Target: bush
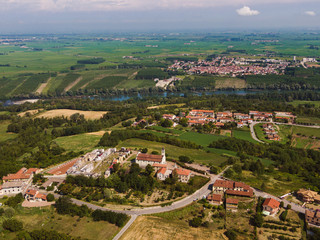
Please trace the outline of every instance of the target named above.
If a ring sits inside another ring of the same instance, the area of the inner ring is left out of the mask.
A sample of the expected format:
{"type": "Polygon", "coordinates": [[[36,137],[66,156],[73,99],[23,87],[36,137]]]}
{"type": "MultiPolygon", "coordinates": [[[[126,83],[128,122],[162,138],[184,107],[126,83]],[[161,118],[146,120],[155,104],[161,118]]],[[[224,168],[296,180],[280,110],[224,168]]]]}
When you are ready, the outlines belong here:
{"type": "Polygon", "coordinates": [[[16,232],[22,230],[23,228],[23,224],[22,222],[15,219],[7,219],[9,220],[5,220],[2,225],[4,229],[8,230],[12,232],[16,232]]]}
{"type": "Polygon", "coordinates": [[[202,219],[198,217],[197,217],[193,218],[193,219],[189,221],[189,225],[196,228],[201,226],[202,223],[202,219]]]}
{"type": "Polygon", "coordinates": [[[4,211],[4,214],[6,218],[12,218],[14,216],[15,212],[15,210],[14,209],[9,207],[10,208],[6,208],[4,211]]]}
{"type": "Polygon", "coordinates": [[[50,202],[51,202],[55,200],[54,195],[50,193],[50,194],[47,195],[47,201],[50,202]]]}
{"type": "Polygon", "coordinates": [[[288,213],[287,209],[286,211],[282,212],[280,216],[279,215],[279,219],[282,221],[285,221],[288,213]]]}

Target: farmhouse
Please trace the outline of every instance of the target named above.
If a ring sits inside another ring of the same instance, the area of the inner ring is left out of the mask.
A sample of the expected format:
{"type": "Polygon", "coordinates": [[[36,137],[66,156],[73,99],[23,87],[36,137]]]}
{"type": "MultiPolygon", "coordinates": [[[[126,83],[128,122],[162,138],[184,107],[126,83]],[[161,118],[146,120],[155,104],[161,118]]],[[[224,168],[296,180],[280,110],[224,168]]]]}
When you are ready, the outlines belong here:
{"type": "Polygon", "coordinates": [[[191,176],[191,171],[189,170],[177,168],[175,169],[174,170],[174,171],[177,175],[178,176],[178,180],[181,182],[187,183],[189,180],[191,176]]]}
{"type": "Polygon", "coordinates": [[[39,191],[32,189],[28,189],[25,194],[25,199],[31,202],[40,202],[47,201],[46,195],[39,193],[39,191]]]}
{"type": "Polygon", "coordinates": [[[320,226],[320,210],[318,209],[315,211],[313,211],[306,209],[305,214],[305,219],[307,223],[315,225],[320,226]]]}
{"type": "Polygon", "coordinates": [[[253,195],[253,190],[247,185],[243,183],[239,182],[228,181],[222,180],[216,180],[214,184],[213,185],[213,191],[216,192],[224,192],[229,195],[239,196],[252,197],[253,195]]]}
{"type": "Polygon", "coordinates": [[[6,182],[2,184],[4,185],[0,185],[0,196],[10,195],[17,194],[21,193],[23,191],[24,183],[20,181],[18,182],[6,182]]]}
{"type": "Polygon", "coordinates": [[[263,207],[263,214],[266,215],[270,215],[274,214],[278,212],[280,206],[280,202],[272,198],[267,198],[262,205],[263,207]]]}
{"type": "Polygon", "coordinates": [[[172,114],[164,114],[162,115],[163,119],[173,120],[176,119],[176,116],[172,114]]]}
{"type": "Polygon", "coordinates": [[[13,182],[20,181],[27,182],[32,179],[33,175],[38,173],[40,170],[36,168],[31,168],[29,169],[25,168],[21,168],[17,173],[13,174],[8,174],[8,175],[3,177],[3,182],[13,182]]]}
{"type": "Polygon", "coordinates": [[[140,167],[146,167],[149,163],[152,167],[153,164],[166,164],[166,161],[165,150],[163,147],[161,155],[146,154],[142,153],[139,152],[136,157],[135,162],[135,163],[139,164],[140,167]]]}
{"type": "Polygon", "coordinates": [[[216,205],[220,205],[223,204],[222,197],[222,195],[218,194],[210,194],[207,196],[207,200],[208,200],[210,204],[216,205]]]}

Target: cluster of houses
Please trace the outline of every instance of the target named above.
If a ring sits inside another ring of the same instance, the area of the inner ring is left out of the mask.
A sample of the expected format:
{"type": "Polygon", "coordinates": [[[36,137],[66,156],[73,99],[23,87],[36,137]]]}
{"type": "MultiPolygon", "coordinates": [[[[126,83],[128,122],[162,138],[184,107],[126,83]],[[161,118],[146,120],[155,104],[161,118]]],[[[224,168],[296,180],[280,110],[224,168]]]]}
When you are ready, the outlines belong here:
{"type": "Polygon", "coordinates": [[[261,121],[272,122],[274,116],[275,120],[286,119],[286,121],[293,123],[296,117],[292,113],[284,112],[275,112],[275,113],[255,111],[249,111],[249,114],[239,113],[228,111],[215,113],[213,110],[191,110],[187,116],[185,113],[182,113],[178,116],[171,114],[163,114],[162,118],[177,122],[182,118],[188,118],[188,126],[199,125],[203,125],[212,122],[215,126],[220,127],[224,126],[225,123],[229,123],[233,122],[237,123],[237,127],[241,128],[250,124],[254,121],[261,121]]]}
{"type": "Polygon", "coordinates": [[[269,140],[276,141],[280,141],[280,138],[277,131],[275,129],[274,125],[271,123],[266,123],[268,124],[263,124],[262,126],[264,133],[265,134],[267,139],[269,140]]]}
{"type": "Polygon", "coordinates": [[[39,173],[41,169],[33,168],[28,169],[26,168],[21,168],[17,173],[13,174],[7,174],[9,175],[2,177],[3,183],[4,184],[0,185],[0,197],[2,196],[6,196],[15,195],[24,192],[28,186],[29,185],[30,185],[32,181],[33,175],[39,173]]]}
{"type": "MultiPolygon", "coordinates": [[[[225,195],[225,205],[227,210],[236,211],[238,207],[239,199],[234,197],[245,197],[252,198],[254,195],[253,190],[250,186],[240,182],[225,180],[218,179],[214,183],[212,188],[212,192],[207,196],[207,200],[214,205],[219,205],[223,204],[223,198],[225,195]]],[[[263,207],[263,215],[273,215],[277,213],[280,207],[280,202],[272,198],[266,198],[262,205],[263,207]]]]}
{"type": "Polygon", "coordinates": [[[280,60],[268,59],[250,59],[238,58],[222,57],[220,56],[215,58],[210,61],[203,60],[195,61],[175,61],[174,64],[169,67],[168,70],[176,71],[177,70],[183,70],[190,74],[200,74],[225,75],[229,75],[235,77],[241,75],[252,75],[283,74],[289,63],[285,61],[280,60]]]}
{"type": "Polygon", "coordinates": [[[186,183],[190,180],[191,175],[191,171],[186,169],[178,168],[176,166],[172,167],[169,166],[166,161],[165,151],[164,147],[161,152],[161,155],[148,154],[142,153],[138,153],[136,157],[135,161],[140,167],[144,168],[148,165],[153,166],[156,172],[157,178],[158,179],[162,181],[166,180],[168,178],[173,174],[177,175],[178,181],[186,183]]]}

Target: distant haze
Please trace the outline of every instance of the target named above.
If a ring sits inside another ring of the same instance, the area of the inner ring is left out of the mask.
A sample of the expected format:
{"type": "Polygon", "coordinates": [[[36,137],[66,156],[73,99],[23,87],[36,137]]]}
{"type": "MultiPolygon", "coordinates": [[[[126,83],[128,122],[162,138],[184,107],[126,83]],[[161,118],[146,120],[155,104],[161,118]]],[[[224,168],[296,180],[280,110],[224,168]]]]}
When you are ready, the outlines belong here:
{"type": "Polygon", "coordinates": [[[71,33],[98,32],[149,31],[180,30],[235,30],[278,29],[320,30],[320,0],[197,0],[82,0],[0,0],[1,8],[0,34],[15,33],[71,33]]]}

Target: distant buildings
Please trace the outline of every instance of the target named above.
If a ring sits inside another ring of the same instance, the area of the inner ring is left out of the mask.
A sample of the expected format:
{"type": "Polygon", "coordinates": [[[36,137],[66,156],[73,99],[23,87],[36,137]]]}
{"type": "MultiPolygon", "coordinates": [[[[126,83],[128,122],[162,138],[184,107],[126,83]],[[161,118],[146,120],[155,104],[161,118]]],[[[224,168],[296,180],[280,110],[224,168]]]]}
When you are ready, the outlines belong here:
{"type": "Polygon", "coordinates": [[[238,205],[239,201],[238,199],[231,198],[227,198],[226,201],[226,209],[229,210],[234,211],[238,209],[238,205]]]}
{"type": "Polygon", "coordinates": [[[222,197],[222,195],[220,194],[214,194],[212,193],[207,196],[207,201],[211,204],[215,205],[219,205],[223,204],[222,197]]]}

